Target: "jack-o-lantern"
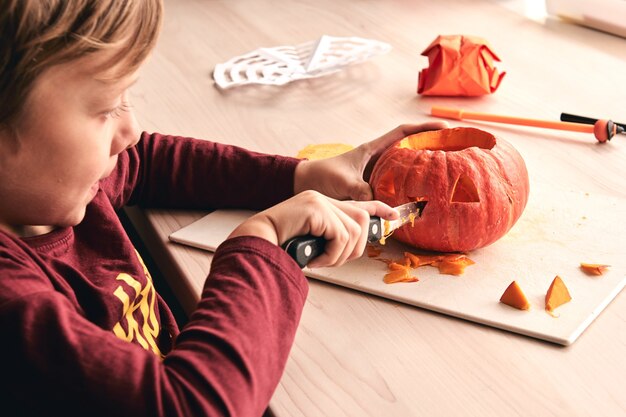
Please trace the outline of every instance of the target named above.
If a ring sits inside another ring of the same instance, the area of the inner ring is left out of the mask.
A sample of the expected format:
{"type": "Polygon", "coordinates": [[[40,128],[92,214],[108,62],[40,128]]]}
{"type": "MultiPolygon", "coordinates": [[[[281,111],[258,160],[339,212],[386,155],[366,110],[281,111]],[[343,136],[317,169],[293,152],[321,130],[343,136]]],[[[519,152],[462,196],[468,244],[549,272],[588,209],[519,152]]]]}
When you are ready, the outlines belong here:
{"type": "Polygon", "coordinates": [[[419,133],[405,138],[389,148],[380,156],[373,169],[370,179],[375,198],[393,206],[417,200],[429,201],[420,219],[395,231],[393,238],[418,248],[443,252],[458,251],[468,251],[488,245],[505,235],[520,217],[528,200],[529,188],[528,173],[521,155],[507,142],[487,132],[473,128],[454,128],[419,133]]]}

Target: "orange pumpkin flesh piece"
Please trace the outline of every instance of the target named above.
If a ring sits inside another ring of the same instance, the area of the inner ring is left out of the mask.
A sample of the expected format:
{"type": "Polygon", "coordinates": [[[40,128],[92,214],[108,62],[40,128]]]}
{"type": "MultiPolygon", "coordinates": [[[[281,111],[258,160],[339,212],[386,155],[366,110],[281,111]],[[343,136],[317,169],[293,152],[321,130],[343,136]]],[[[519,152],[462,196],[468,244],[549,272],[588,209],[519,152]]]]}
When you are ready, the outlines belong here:
{"type": "Polygon", "coordinates": [[[393,230],[390,230],[390,223],[388,220],[384,220],[383,225],[384,223],[384,229],[382,233],[382,235],[379,241],[380,245],[384,245],[386,244],[386,240],[393,232],[393,230]]]}
{"type": "Polygon", "coordinates": [[[399,282],[414,282],[419,280],[410,274],[410,269],[428,265],[438,267],[441,274],[456,275],[461,275],[467,266],[475,264],[476,263],[463,254],[422,255],[418,255],[408,252],[404,252],[404,258],[400,260],[378,259],[388,264],[388,272],[384,278],[384,282],[389,284],[399,282]]]}
{"type": "Polygon", "coordinates": [[[353,146],[345,144],[337,143],[329,143],[325,144],[318,144],[308,145],[304,148],[299,151],[296,157],[300,159],[307,159],[312,160],[323,159],[336,156],[346,152],[354,148],[353,146]]]}
{"type": "Polygon", "coordinates": [[[460,275],[464,273],[466,267],[475,264],[475,262],[463,254],[422,255],[418,255],[408,252],[404,252],[405,259],[407,259],[414,268],[426,265],[430,265],[438,268],[441,274],[456,275],[460,275]]]}
{"type": "Polygon", "coordinates": [[[408,270],[410,267],[410,265],[402,264],[397,262],[393,262],[393,261],[388,264],[388,268],[390,271],[395,270],[408,270]]]}
{"type": "MultiPolygon", "coordinates": [[[[419,280],[416,277],[412,276],[408,267],[403,266],[398,269],[391,269],[384,277],[384,282],[388,284],[396,283],[401,282],[415,282],[419,280]]],[[[400,264],[392,263],[394,265],[398,265],[400,264]]]]}
{"type": "Polygon", "coordinates": [[[527,298],[521,288],[516,281],[513,281],[506,289],[500,298],[500,302],[515,308],[522,310],[526,310],[530,309],[530,304],[527,298]]]}
{"type": "Polygon", "coordinates": [[[589,275],[593,275],[597,276],[602,275],[608,270],[609,266],[610,265],[596,264],[584,263],[580,263],[580,267],[585,273],[589,275]]]}
{"type": "Polygon", "coordinates": [[[410,263],[411,267],[415,268],[421,266],[420,263],[420,257],[419,257],[416,255],[409,252],[404,252],[405,259],[408,259],[410,263]]]}
{"type": "Polygon", "coordinates": [[[456,275],[460,275],[464,273],[466,267],[475,264],[475,262],[468,258],[464,256],[460,257],[460,258],[452,260],[448,260],[444,259],[436,264],[441,274],[456,275]]]}
{"type": "Polygon", "coordinates": [[[545,309],[549,312],[553,312],[555,308],[556,308],[568,302],[572,299],[566,286],[562,279],[557,275],[552,282],[547,292],[545,299],[545,309]]]}
{"type": "Polygon", "coordinates": [[[418,255],[408,252],[404,252],[404,256],[410,260],[412,268],[419,267],[427,265],[437,266],[435,264],[443,260],[446,256],[451,257],[457,257],[457,255],[421,255],[423,254],[418,255]]]}

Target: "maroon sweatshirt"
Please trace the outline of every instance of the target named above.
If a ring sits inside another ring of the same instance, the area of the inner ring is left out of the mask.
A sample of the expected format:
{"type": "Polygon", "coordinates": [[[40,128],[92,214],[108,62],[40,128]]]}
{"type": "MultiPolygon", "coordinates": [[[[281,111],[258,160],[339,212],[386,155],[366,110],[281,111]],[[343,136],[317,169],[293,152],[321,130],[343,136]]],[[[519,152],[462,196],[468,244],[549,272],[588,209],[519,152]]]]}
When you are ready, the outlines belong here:
{"type": "Polygon", "coordinates": [[[166,303],[156,294],[149,273],[120,224],[115,211],[128,203],[149,207],[222,208],[227,207],[264,208],[292,196],[295,159],[260,154],[212,142],[144,133],[138,146],[120,155],[116,170],[100,184],[101,189],[87,208],[84,220],[76,227],[59,229],[42,236],[19,238],[0,231],[0,415],[39,416],[261,416],[282,375],[309,287],[300,269],[280,248],[258,237],[241,237],[225,241],[217,250],[197,308],[180,333],[166,303]]]}

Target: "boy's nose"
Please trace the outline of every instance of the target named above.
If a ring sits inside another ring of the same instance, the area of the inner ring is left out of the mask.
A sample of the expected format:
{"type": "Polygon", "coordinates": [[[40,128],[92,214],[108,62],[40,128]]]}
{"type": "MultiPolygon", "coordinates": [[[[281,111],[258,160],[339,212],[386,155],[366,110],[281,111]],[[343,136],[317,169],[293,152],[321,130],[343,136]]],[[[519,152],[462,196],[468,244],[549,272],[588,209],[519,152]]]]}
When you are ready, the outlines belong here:
{"type": "Polygon", "coordinates": [[[140,138],[140,129],[137,121],[132,111],[125,112],[119,121],[118,127],[112,145],[111,154],[118,154],[129,148],[130,148],[136,145],[140,138]]]}

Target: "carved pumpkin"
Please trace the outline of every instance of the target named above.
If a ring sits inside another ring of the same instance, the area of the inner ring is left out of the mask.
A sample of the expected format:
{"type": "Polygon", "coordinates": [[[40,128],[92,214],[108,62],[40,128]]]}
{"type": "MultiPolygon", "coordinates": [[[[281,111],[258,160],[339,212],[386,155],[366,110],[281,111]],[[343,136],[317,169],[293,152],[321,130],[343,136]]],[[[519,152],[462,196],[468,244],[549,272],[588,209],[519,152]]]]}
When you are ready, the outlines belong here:
{"type": "Polygon", "coordinates": [[[417,200],[428,200],[427,205],[420,220],[396,230],[393,237],[410,245],[423,249],[446,252],[471,250],[491,244],[507,233],[521,215],[528,199],[529,189],[528,174],[522,157],[509,143],[482,130],[471,128],[453,128],[419,133],[405,138],[386,150],[377,161],[371,174],[370,181],[375,198],[393,206],[417,200]]]}

